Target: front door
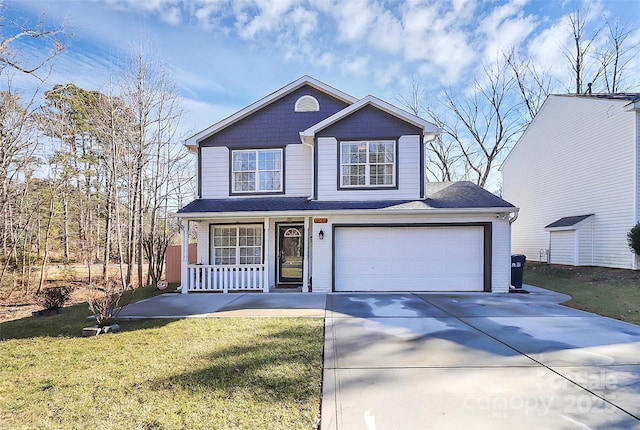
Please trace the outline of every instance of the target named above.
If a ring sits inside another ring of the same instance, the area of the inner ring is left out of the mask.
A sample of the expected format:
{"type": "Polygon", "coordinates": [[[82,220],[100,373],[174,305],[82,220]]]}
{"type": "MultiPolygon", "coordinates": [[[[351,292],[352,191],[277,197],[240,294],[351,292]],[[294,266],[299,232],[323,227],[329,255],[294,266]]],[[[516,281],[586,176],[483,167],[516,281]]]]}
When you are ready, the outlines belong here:
{"type": "Polygon", "coordinates": [[[302,283],[303,275],[304,226],[301,225],[278,225],[278,284],[298,284],[302,283]]]}

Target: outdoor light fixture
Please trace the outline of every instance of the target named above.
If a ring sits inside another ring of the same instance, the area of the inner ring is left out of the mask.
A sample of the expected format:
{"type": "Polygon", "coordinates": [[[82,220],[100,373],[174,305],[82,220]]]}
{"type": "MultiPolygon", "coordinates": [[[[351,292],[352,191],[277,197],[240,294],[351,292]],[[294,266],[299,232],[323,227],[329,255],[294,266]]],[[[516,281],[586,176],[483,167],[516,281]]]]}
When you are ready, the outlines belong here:
{"type": "Polygon", "coordinates": [[[320,240],[323,240],[324,238],[324,234],[323,230],[320,230],[319,235],[318,235],[320,240]]]}

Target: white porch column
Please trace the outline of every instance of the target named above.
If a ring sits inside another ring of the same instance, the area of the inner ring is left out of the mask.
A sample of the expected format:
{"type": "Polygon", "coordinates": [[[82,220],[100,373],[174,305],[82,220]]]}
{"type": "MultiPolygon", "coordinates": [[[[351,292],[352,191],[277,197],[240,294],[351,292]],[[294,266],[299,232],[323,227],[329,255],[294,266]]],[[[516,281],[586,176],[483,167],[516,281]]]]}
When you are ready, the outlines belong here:
{"type": "Polygon", "coordinates": [[[270,238],[270,221],[267,216],[264,220],[264,236],[263,240],[264,248],[264,259],[263,264],[264,268],[263,279],[263,292],[269,293],[269,266],[270,252],[269,248],[270,238]]]}
{"type": "Polygon", "coordinates": [[[188,219],[182,229],[181,259],[181,294],[187,294],[189,286],[188,272],[189,256],[189,222],[188,219]]]}
{"type": "Polygon", "coordinates": [[[309,217],[304,217],[304,230],[303,253],[303,279],[302,292],[309,292],[308,278],[309,266],[308,262],[309,260],[309,233],[310,235],[309,226],[309,217]]]}

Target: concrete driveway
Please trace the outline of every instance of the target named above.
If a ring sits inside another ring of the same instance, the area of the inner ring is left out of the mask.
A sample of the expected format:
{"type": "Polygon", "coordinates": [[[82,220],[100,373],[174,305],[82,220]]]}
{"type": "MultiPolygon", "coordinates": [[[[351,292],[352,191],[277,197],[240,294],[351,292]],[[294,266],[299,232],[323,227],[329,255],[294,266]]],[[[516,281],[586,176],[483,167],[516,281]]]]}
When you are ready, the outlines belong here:
{"type": "Polygon", "coordinates": [[[332,294],[327,297],[322,413],[322,429],[640,429],[640,327],[554,304],[567,298],[532,287],[533,294],[490,295],[486,294],[332,294]]]}

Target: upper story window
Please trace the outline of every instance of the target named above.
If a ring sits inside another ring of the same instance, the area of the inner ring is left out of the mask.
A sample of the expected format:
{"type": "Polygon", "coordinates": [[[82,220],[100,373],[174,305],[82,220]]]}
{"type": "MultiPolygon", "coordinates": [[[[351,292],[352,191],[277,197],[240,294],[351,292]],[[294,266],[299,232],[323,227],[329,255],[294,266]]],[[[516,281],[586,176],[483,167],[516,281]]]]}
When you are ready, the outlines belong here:
{"type": "Polygon", "coordinates": [[[396,141],[361,141],[341,142],[340,146],[341,150],[340,165],[341,170],[340,179],[340,187],[345,188],[382,187],[391,187],[395,186],[396,172],[396,141]]]}
{"type": "Polygon", "coordinates": [[[294,108],[295,112],[312,112],[319,111],[319,104],[318,100],[314,97],[309,95],[304,95],[299,98],[296,102],[294,108]]]}
{"type": "Polygon", "coordinates": [[[280,192],[283,190],[283,165],[282,161],[283,149],[259,149],[257,150],[232,150],[232,193],[280,192]]]}

